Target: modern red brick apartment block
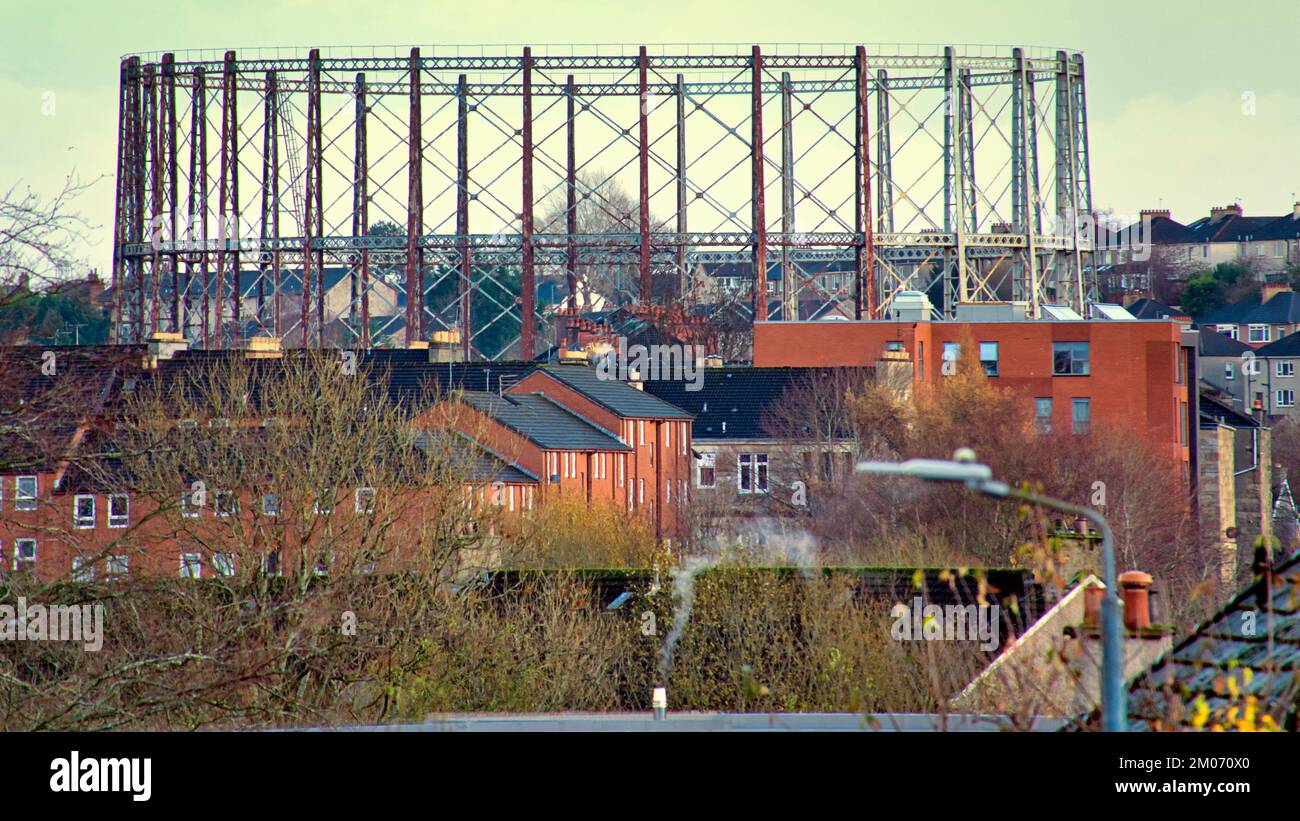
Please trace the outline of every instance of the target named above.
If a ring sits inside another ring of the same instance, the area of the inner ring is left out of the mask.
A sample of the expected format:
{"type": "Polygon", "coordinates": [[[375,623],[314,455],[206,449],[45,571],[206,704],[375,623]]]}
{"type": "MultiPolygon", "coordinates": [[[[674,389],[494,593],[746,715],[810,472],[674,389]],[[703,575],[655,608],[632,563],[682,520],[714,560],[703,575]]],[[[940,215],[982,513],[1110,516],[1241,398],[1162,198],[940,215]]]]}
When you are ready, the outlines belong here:
{"type": "Polygon", "coordinates": [[[861,366],[877,364],[887,352],[904,353],[912,359],[914,386],[935,385],[943,376],[944,357],[954,355],[963,343],[978,346],[979,356],[990,378],[1025,397],[1042,428],[1083,432],[1100,425],[1138,432],[1182,463],[1186,478],[1195,476],[1196,376],[1195,343],[1176,322],[1165,320],[1032,320],[984,322],[863,320],[857,321],[763,322],[754,327],[754,365],[759,366],[861,366]]]}
{"type": "MultiPolygon", "coordinates": [[[[585,360],[553,365],[530,362],[438,362],[436,350],[358,351],[358,360],[390,400],[408,410],[413,428],[439,402],[460,402],[474,411],[480,424],[466,424],[463,431],[479,462],[466,490],[521,515],[558,494],[577,494],[589,501],[607,500],[630,516],[644,516],[659,538],[675,541],[682,531],[690,477],[692,415],[625,382],[602,379],[585,360]]],[[[187,566],[185,548],[162,533],[143,555],[114,555],[113,543],[156,509],[156,503],[135,492],[126,479],[109,487],[70,468],[70,456],[112,430],[124,396],[150,380],[202,370],[233,356],[257,359],[261,367],[275,368],[275,359],[296,354],[277,350],[190,352],[181,344],[54,349],[56,368],[43,374],[42,348],[11,348],[0,352],[0,546],[0,573],[29,571],[46,580],[151,573],[204,576],[239,570],[219,561],[187,566]],[[31,415],[33,425],[9,425],[31,415]],[[85,566],[87,556],[95,556],[95,568],[85,566]]],[[[328,513],[337,517],[361,511],[371,487],[339,487],[328,513]]],[[[261,515],[265,500],[231,488],[230,509],[241,515],[261,515]]],[[[216,498],[207,508],[184,515],[219,517],[222,501],[216,498]]],[[[272,545],[276,567],[265,572],[283,572],[282,559],[272,545]]],[[[183,505],[183,481],[178,477],[178,504],[183,505]]]]}

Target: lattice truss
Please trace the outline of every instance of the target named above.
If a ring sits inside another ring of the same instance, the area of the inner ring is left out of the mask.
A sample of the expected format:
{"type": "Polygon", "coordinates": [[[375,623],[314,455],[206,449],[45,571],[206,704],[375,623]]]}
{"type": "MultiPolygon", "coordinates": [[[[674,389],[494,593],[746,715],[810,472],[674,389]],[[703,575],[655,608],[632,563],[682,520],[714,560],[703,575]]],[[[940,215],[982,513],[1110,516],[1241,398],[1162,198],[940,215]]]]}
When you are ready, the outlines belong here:
{"type": "Polygon", "coordinates": [[[687,315],[768,320],[884,316],[898,291],[927,290],[939,311],[951,315],[959,302],[1024,300],[1032,317],[1047,303],[1083,307],[1088,291],[1091,199],[1082,54],[1030,49],[830,46],[706,49],[662,46],[651,48],[522,49],[513,54],[440,47],[358,56],[351,50],[131,56],[122,61],[113,296],[116,338],[135,342],[156,331],[178,331],[204,347],[234,346],[250,336],[272,335],[291,345],[403,344],[458,328],[466,354],[496,357],[536,353],[557,310],[602,311],[622,306],[679,305],[687,315]]]}

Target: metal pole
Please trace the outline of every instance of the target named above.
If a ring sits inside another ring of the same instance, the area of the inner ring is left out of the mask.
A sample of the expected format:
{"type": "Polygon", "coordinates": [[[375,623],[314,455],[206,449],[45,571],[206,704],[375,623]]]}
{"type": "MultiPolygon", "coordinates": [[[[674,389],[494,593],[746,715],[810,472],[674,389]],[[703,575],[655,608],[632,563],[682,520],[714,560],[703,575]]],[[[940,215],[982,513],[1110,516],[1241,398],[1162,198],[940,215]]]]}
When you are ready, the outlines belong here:
{"type": "Polygon", "coordinates": [[[406,252],[406,285],[405,340],[407,345],[422,338],[423,306],[421,252],[419,246],[419,238],[423,231],[422,216],[422,125],[420,79],[420,50],[412,47],[409,59],[410,90],[409,109],[408,166],[408,198],[406,252]]]}
{"type": "Polygon", "coordinates": [[[1122,649],[1121,604],[1117,584],[1113,534],[1107,520],[1094,509],[1015,488],[1004,482],[987,480],[976,483],[975,488],[984,494],[998,498],[1010,498],[1087,518],[1102,535],[1103,573],[1106,592],[1102,605],[1102,637],[1103,645],[1101,701],[1103,729],[1108,732],[1125,732],[1127,728],[1127,709],[1122,662],[1122,649]]]}
{"type": "Polygon", "coordinates": [[[648,307],[653,304],[653,285],[651,273],[651,264],[649,198],[650,194],[648,152],[649,143],[648,124],[648,93],[647,89],[648,59],[646,47],[641,45],[639,52],[638,70],[639,114],[638,122],[639,138],[639,244],[640,257],[639,261],[640,295],[641,304],[648,307]]]}
{"type": "Polygon", "coordinates": [[[786,321],[799,319],[794,273],[791,260],[791,248],[792,236],[795,230],[795,197],[793,172],[794,160],[792,140],[792,123],[793,117],[790,72],[783,72],[781,76],[782,149],[781,168],[782,196],[782,223],[781,262],[782,284],[780,317],[786,321]]]}
{"type": "Polygon", "coordinates": [[[566,190],[566,282],[568,293],[568,308],[575,311],[578,309],[577,288],[577,250],[575,238],[577,231],[576,152],[575,115],[575,87],[573,75],[568,75],[565,88],[567,108],[566,130],[566,190]]]}
{"type": "Polygon", "coordinates": [[[533,238],[534,226],[533,201],[532,60],[531,47],[524,47],[522,61],[522,114],[521,133],[522,141],[521,170],[522,205],[521,210],[522,264],[520,304],[521,316],[520,359],[531,360],[535,354],[534,328],[535,280],[533,238]]]}
{"type": "Polygon", "coordinates": [[[465,359],[469,360],[472,349],[472,265],[469,238],[469,200],[468,119],[469,111],[467,75],[459,74],[457,84],[458,103],[457,138],[457,220],[456,225],[460,255],[460,287],[461,311],[460,319],[462,352],[465,359]]]}
{"type": "Polygon", "coordinates": [[[754,236],[752,251],[752,306],[754,322],[767,321],[768,311],[766,292],[767,248],[765,202],[762,106],[762,59],[760,46],[754,44],[752,48],[751,67],[751,147],[752,201],[751,225],[754,236]]]}
{"type": "Polygon", "coordinates": [[[675,78],[676,94],[676,200],[677,208],[676,229],[679,239],[677,246],[677,268],[679,296],[685,296],[688,288],[687,249],[685,238],[687,231],[687,182],[686,178],[687,158],[685,125],[686,111],[686,95],[684,75],[678,73],[675,78]]]}
{"type": "Polygon", "coordinates": [[[855,159],[855,231],[862,235],[856,256],[855,318],[873,319],[876,314],[877,290],[875,279],[874,240],[872,223],[870,193],[871,184],[869,108],[868,103],[868,79],[865,47],[858,46],[855,53],[856,74],[855,159]]]}

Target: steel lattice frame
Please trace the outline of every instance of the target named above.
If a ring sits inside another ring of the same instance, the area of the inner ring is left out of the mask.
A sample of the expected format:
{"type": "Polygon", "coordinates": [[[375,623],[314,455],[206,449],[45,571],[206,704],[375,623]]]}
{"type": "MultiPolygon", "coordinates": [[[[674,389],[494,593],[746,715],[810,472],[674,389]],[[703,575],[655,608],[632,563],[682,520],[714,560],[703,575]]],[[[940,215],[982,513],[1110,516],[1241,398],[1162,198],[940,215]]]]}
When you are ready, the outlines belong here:
{"type": "Polygon", "coordinates": [[[441,329],[460,328],[467,355],[476,353],[476,337],[499,321],[518,327],[519,351],[533,351],[550,308],[536,301],[538,281],[562,283],[569,307],[589,307],[593,293],[609,304],[677,303],[706,315],[738,296],[700,273],[740,272],[740,303],[761,321],[837,311],[855,319],[880,316],[898,291],[930,289],[948,316],[960,302],[1024,299],[1033,317],[1049,302],[1083,308],[1090,244],[1081,217],[1092,213],[1082,54],[1052,48],[830,46],[489,48],[331,49],[293,55],[263,50],[129,56],[121,63],[113,302],[115,338],[135,342],[156,331],[179,331],[206,347],[230,346],[250,335],[275,335],[294,345],[371,345],[373,334],[397,325],[408,344],[441,329]],[[327,298],[325,269],[346,270],[346,299],[327,298]],[[751,273],[760,264],[781,274],[778,288],[751,273]],[[473,294],[489,309],[470,311],[473,294]]]}

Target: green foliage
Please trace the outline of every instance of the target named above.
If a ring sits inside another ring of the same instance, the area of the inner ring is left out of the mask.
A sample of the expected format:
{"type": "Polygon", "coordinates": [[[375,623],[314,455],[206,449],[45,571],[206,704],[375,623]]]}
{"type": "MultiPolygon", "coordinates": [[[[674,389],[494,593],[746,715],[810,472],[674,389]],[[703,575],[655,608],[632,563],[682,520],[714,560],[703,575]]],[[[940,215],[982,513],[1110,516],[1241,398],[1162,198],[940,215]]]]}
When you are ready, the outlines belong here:
{"type": "Polygon", "coordinates": [[[33,344],[72,344],[78,340],[82,344],[101,344],[107,341],[110,320],[87,301],[76,299],[56,291],[46,292],[23,291],[8,296],[0,306],[0,339],[23,333],[33,344]]]}

